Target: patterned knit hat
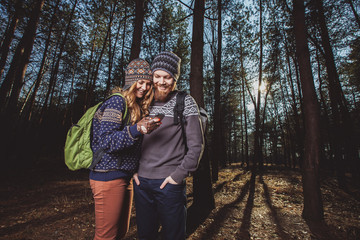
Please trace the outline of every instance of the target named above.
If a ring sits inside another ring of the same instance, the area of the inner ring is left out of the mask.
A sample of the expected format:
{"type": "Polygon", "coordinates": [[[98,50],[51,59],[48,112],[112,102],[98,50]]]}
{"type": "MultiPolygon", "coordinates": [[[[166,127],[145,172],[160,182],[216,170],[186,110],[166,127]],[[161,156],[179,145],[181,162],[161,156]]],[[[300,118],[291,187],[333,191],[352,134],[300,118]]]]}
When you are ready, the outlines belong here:
{"type": "Polygon", "coordinates": [[[150,69],[150,65],[146,60],[139,58],[132,60],[128,65],[125,72],[125,85],[123,89],[126,90],[132,86],[133,84],[139,80],[148,80],[152,81],[152,73],[150,69]]]}
{"type": "Polygon", "coordinates": [[[154,59],[151,66],[152,73],[153,73],[157,70],[161,70],[165,71],[171,75],[175,81],[177,81],[180,75],[180,69],[181,59],[175,54],[171,52],[166,51],[158,54],[154,59]]]}

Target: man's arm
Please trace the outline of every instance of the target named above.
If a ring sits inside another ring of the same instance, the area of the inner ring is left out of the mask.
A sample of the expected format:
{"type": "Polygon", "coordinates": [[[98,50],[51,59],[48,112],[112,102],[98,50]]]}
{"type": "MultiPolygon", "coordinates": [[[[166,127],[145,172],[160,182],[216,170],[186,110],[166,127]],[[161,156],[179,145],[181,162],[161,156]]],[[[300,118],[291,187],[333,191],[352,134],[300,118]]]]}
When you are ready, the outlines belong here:
{"type": "Polygon", "coordinates": [[[203,153],[204,147],[204,137],[201,122],[199,115],[199,110],[197,105],[195,101],[192,97],[188,95],[185,99],[185,105],[184,114],[186,121],[184,128],[185,128],[187,144],[188,150],[180,164],[176,169],[170,176],[172,180],[179,184],[192,172],[196,170],[203,153]]]}

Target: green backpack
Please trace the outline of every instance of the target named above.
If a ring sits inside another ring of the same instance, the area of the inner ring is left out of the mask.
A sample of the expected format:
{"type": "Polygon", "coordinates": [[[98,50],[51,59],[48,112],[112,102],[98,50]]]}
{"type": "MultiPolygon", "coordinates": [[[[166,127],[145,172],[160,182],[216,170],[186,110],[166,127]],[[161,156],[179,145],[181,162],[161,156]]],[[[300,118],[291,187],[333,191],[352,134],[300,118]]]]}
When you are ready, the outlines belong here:
{"type": "MultiPolygon", "coordinates": [[[[93,158],[93,152],[91,148],[92,122],[95,113],[104,101],[103,101],[88,109],[78,122],[77,124],[72,125],[72,127],[68,130],[64,149],[64,153],[65,163],[69,169],[73,171],[85,168],[89,169],[93,169],[96,164],[101,160],[101,156],[97,156],[93,158]]],[[[111,97],[115,95],[123,97],[120,93],[114,93],[108,97],[105,101],[111,97]]],[[[125,105],[125,114],[123,114],[123,119],[126,119],[127,111],[127,105],[125,105]]]]}

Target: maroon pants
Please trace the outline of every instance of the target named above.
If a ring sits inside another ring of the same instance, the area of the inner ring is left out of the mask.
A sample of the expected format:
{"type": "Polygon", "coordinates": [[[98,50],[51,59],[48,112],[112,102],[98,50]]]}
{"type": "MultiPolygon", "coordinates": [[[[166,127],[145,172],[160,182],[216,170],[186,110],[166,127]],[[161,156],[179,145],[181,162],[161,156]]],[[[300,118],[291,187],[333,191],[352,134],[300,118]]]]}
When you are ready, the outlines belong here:
{"type": "Polygon", "coordinates": [[[90,184],[93,194],[95,205],[95,233],[94,240],[107,240],[120,239],[124,237],[129,228],[131,208],[132,207],[133,191],[132,181],[129,181],[125,179],[118,179],[110,181],[96,181],[90,179],[90,184]]]}

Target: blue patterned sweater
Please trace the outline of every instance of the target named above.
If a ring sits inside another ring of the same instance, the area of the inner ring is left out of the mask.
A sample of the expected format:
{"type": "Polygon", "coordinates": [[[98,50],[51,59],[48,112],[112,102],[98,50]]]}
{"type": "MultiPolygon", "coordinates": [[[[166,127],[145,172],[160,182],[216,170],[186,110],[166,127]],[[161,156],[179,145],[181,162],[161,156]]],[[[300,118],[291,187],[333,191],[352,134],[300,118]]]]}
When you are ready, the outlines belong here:
{"type": "MultiPolygon", "coordinates": [[[[124,98],[119,96],[113,96],[104,102],[95,113],[93,121],[93,136],[91,146],[94,153],[95,153],[100,149],[104,149],[104,154],[99,162],[95,167],[93,171],[90,171],[90,180],[107,181],[122,178],[131,178],[138,168],[138,164],[141,153],[140,151],[142,139],[141,133],[137,131],[137,127],[136,124],[132,126],[129,125],[127,120],[122,119],[125,112],[126,102],[124,98]]],[[[128,111],[126,119],[128,119],[130,113],[128,111]]]]}

